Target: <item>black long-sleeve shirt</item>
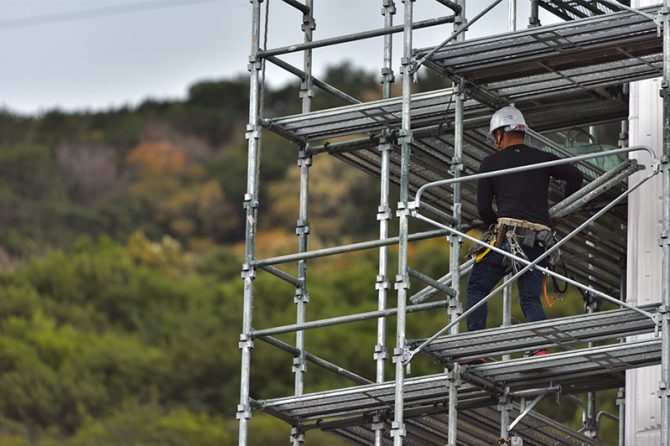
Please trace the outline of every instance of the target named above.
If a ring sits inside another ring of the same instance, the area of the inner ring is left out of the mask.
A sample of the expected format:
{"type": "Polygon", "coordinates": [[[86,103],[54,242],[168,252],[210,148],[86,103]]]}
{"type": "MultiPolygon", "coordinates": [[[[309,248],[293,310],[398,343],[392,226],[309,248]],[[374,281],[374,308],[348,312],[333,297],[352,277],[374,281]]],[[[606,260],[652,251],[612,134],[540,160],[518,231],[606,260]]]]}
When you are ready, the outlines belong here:
{"type": "MultiPolygon", "coordinates": [[[[548,212],[548,193],[550,177],[561,179],[566,181],[565,197],[569,196],[581,187],[583,180],[581,172],[569,163],[556,166],[486,178],[478,180],[477,199],[478,211],[483,222],[488,225],[495,223],[498,217],[506,217],[524,220],[549,226],[551,225],[548,212]],[[493,201],[495,197],[497,212],[493,208],[493,201]]],[[[490,155],[483,159],[480,166],[480,173],[539,163],[558,159],[555,155],[535,149],[526,145],[514,145],[490,155]]]]}

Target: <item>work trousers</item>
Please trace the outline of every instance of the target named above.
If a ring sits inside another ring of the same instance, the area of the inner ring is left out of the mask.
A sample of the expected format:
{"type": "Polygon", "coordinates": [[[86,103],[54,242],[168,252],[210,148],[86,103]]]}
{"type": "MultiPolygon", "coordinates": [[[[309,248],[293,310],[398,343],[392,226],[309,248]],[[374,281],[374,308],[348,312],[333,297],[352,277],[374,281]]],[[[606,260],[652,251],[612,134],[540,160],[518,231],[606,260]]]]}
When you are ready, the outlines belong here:
{"type": "MultiPolygon", "coordinates": [[[[485,257],[475,264],[470,274],[467,287],[467,296],[466,309],[469,309],[486,297],[494,287],[509,271],[503,264],[503,255],[491,250],[485,257]]],[[[527,321],[538,321],[546,319],[540,298],[542,290],[543,278],[543,273],[534,268],[526,272],[518,278],[517,286],[518,286],[520,306],[527,321]]],[[[487,304],[486,302],[466,317],[468,331],[480,330],[485,328],[488,314],[487,304]]],[[[530,261],[534,260],[544,252],[544,248],[536,245],[532,247],[523,247],[524,252],[530,261]]],[[[505,239],[499,248],[509,252],[509,243],[505,239]]],[[[519,264],[519,270],[525,265],[519,264]]]]}

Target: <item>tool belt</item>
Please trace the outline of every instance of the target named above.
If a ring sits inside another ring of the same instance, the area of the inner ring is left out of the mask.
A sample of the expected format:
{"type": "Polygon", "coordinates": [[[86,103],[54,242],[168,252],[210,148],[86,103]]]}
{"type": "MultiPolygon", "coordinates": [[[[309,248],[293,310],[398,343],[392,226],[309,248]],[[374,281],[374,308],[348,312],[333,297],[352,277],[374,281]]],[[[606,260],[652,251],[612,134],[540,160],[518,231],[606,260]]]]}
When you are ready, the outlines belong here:
{"type": "MultiPolygon", "coordinates": [[[[544,225],[516,219],[508,218],[499,218],[496,224],[491,226],[481,239],[482,241],[491,246],[498,248],[502,245],[503,241],[507,240],[513,251],[519,251],[523,247],[528,247],[541,246],[546,250],[555,244],[555,239],[554,232],[548,227],[544,225]]],[[[491,250],[490,246],[476,245],[471,248],[470,253],[474,257],[476,262],[481,261],[491,250]]],[[[558,260],[558,251],[554,255],[550,256],[549,263],[552,263],[558,260]]],[[[521,250],[520,254],[525,257],[521,250]]]]}
{"type": "Polygon", "coordinates": [[[503,240],[507,237],[510,232],[515,236],[521,246],[530,247],[537,245],[547,248],[553,238],[553,232],[549,227],[544,225],[511,218],[498,218],[495,228],[497,244],[493,246],[499,247],[503,240]]]}

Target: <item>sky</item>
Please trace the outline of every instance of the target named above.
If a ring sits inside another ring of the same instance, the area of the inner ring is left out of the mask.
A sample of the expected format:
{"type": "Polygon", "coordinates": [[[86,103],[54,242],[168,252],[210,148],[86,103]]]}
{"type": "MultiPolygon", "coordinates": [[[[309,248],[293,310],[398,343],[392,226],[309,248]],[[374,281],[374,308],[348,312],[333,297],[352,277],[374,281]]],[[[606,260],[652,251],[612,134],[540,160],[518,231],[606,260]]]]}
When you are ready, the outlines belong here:
{"type": "MultiPolygon", "coordinates": [[[[219,80],[247,74],[247,63],[251,38],[251,5],[249,0],[0,0],[0,107],[21,114],[39,114],[54,109],[69,111],[91,111],[137,105],[147,99],[184,99],[191,85],[204,80],[219,80]]],[[[313,34],[315,40],[382,27],[381,0],[314,0],[314,11],[317,27],[313,34]]],[[[379,73],[383,43],[382,37],[314,50],[314,74],[318,77],[328,65],[348,60],[355,66],[379,73]]],[[[281,0],[265,0],[269,2],[270,19],[267,26],[268,49],[302,42],[301,22],[302,14],[281,0]]],[[[508,26],[509,0],[504,0],[467,33],[468,38],[505,32],[508,26]]],[[[414,47],[431,47],[443,41],[454,29],[448,24],[424,30],[417,30],[414,36],[414,47]]],[[[451,11],[434,0],[417,0],[414,4],[415,20],[451,15],[451,11]]],[[[295,78],[269,63],[266,79],[271,86],[278,86],[295,78]]],[[[494,0],[467,0],[467,16],[471,19],[494,0]]],[[[518,29],[528,27],[528,1],[518,1],[518,29]]],[[[402,47],[401,33],[394,37],[394,69],[397,74],[402,47]]],[[[301,54],[292,54],[281,58],[297,66],[302,66],[301,54]]],[[[401,24],[403,3],[397,0],[394,24],[401,24]]],[[[557,20],[545,14],[541,16],[544,24],[557,20]]]]}

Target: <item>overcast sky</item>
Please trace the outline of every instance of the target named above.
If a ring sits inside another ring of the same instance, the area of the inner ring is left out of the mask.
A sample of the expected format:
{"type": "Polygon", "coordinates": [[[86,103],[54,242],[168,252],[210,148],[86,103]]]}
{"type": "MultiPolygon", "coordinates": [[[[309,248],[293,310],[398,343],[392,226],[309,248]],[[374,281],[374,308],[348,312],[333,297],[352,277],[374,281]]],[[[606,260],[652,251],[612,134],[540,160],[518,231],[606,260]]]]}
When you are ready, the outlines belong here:
{"type": "MultiPolygon", "coordinates": [[[[19,113],[36,113],[55,108],[66,110],[95,110],[137,104],[147,98],[166,99],[184,98],[190,85],[201,80],[229,78],[239,74],[245,74],[250,45],[251,6],[248,0],[0,0],[0,106],[19,113]]],[[[382,27],[381,0],[315,0],[316,39],[382,27]]],[[[353,64],[378,73],[381,62],[382,38],[325,48],[314,51],[314,73],[318,76],[327,64],[350,59],[353,64]]],[[[280,0],[270,0],[270,20],[268,30],[268,48],[279,47],[302,41],[300,13],[280,0]]],[[[504,1],[468,33],[468,38],[507,31],[508,23],[508,0],[504,1]]],[[[415,33],[415,47],[428,47],[439,43],[451,33],[451,24],[415,33]]],[[[417,0],[414,5],[416,20],[452,14],[435,0],[417,0]]],[[[471,18],[494,0],[467,0],[467,16],[471,18]]],[[[291,77],[279,69],[268,69],[267,80],[277,86],[291,77]]],[[[528,1],[519,0],[518,28],[526,28],[528,21],[528,1]]],[[[397,74],[401,45],[401,35],[396,35],[394,69],[397,74]]],[[[403,3],[396,0],[398,11],[393,20],[397,24],[401,24],[403,3]]],[[[297,54],[282,57],[289,62],[301,66],[301,57],[297,54]]],[[[553,20],[544,14],[544,23],[553,20]]]]}

